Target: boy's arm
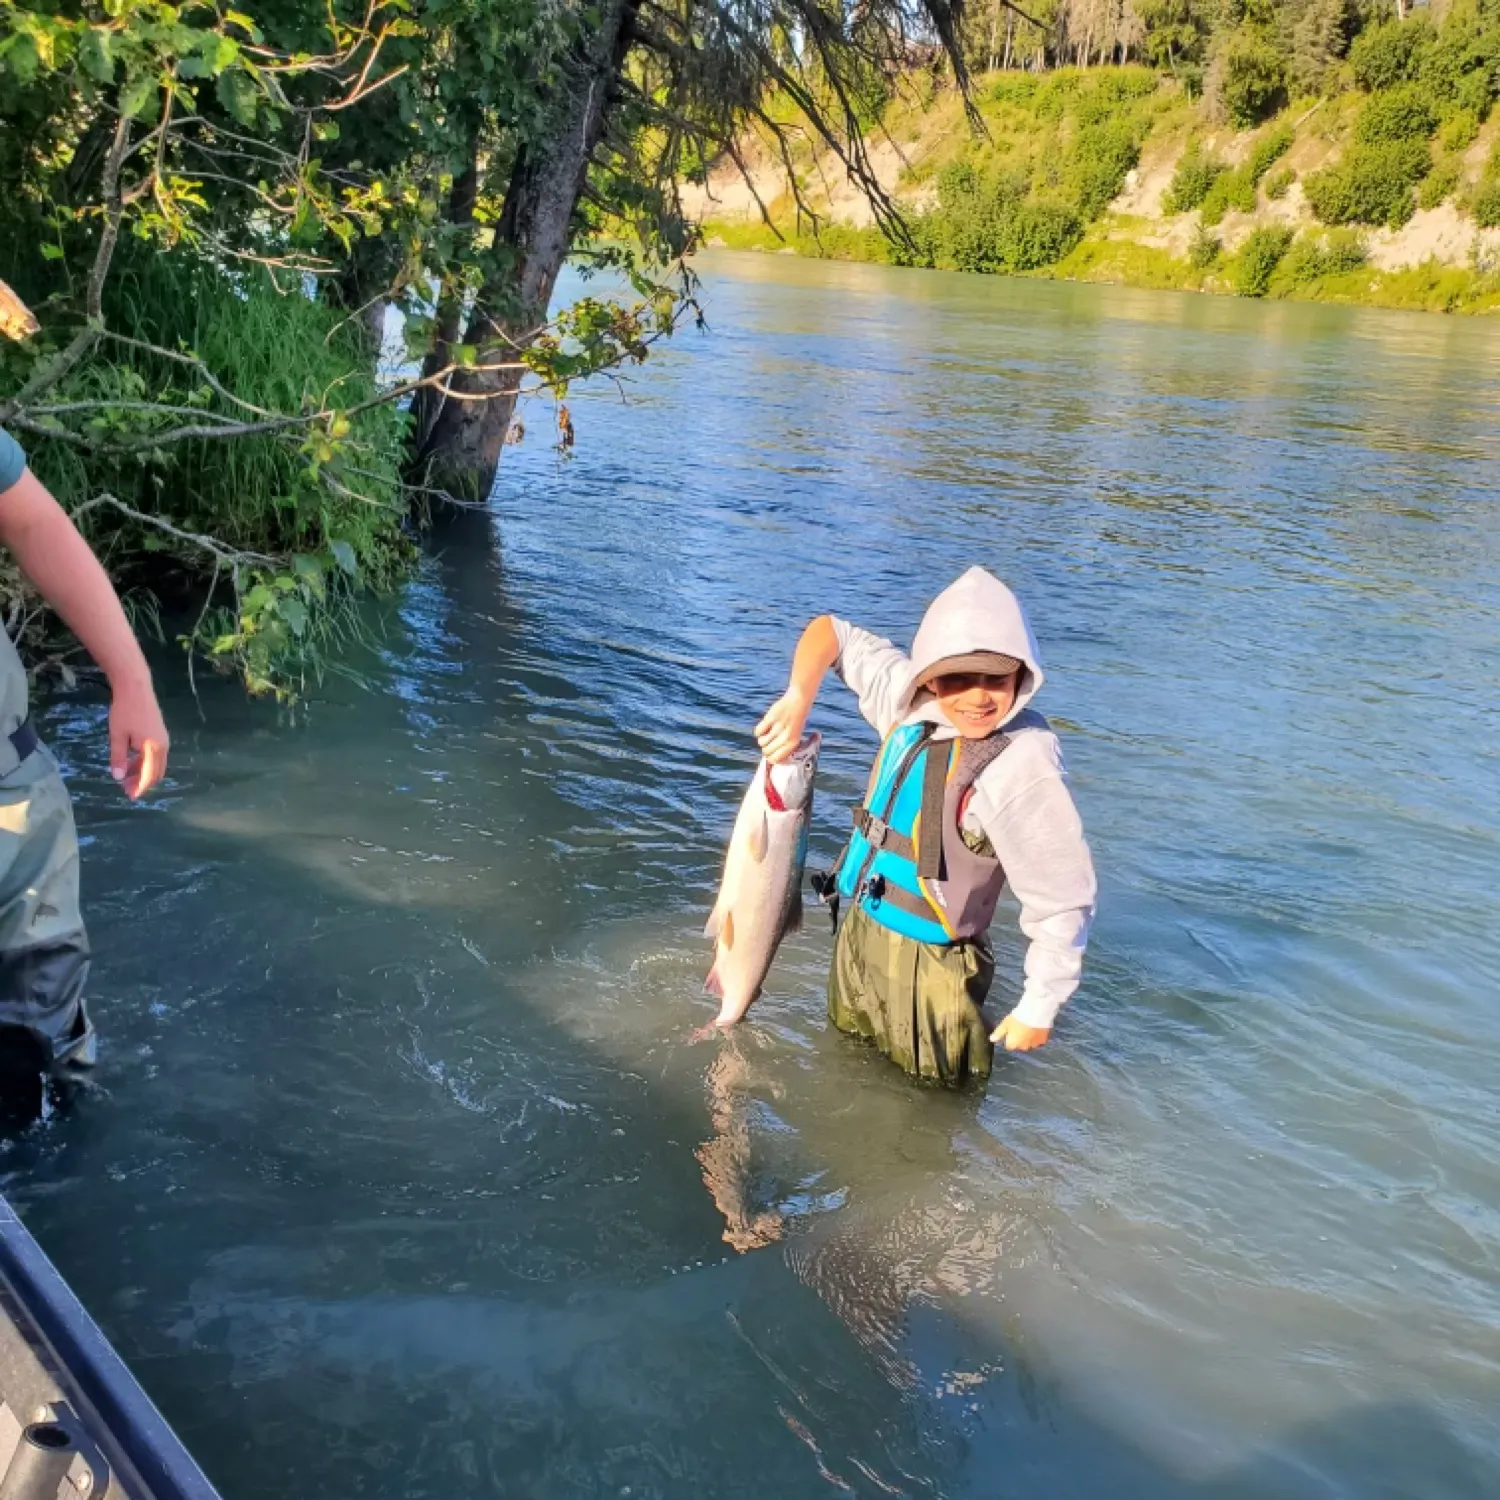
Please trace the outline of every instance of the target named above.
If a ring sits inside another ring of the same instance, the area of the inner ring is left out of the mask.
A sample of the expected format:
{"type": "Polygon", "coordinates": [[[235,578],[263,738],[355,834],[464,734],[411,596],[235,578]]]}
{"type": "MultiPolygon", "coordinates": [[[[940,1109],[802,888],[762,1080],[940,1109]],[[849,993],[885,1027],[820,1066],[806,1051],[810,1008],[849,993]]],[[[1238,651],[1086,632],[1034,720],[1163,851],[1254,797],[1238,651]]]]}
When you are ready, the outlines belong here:
{"type": "Polygon", "coordinates": [[[897,703],[911,671],[906,654],[885,640],[833,616],[824,614],[811,621],[798,641],[786,693],[768,711],[755,730],[763,754],[773,765],[785,759],[796,750],[823,678],[832,667],[858,697],[861,713],[882,736],[897,722],[897,703]]]}
{"type": "Polygon", "coordinates": [[[766,713],[754,730],[763,756],[772,764],[780,763],[792,755],[801,741],[804,728],[823,678],[839,657],[840,648],[832,617],[825,614],[812,620],[803,632],[796,647],[786,692],[766,713]]]}
{"type": "Polygon", "coordinates": [[[110,738],[111,773],[133,800],[148,791],[164,774],[170,741],[153,688],[150,671],[110,581],[88,545],[65,512],[28,468],[16,481],[0,491],[0,544],[9,549],[28,580],[66,623],[106,675],[111,687],[110,738]]]}
{"type": "Polygon", "coordinates": [[[1097,885],[1092,860],[1077,810],[1063,777],[1060,754],[1054,741],[1044,748],[1049,762],[1042,775],[1010,796],[1003,807],[982,821],[1020,906],[1020,926],[1028,941],[1023,992],[1017,1004],[996,1029],[993,1039],[1011,1050],[1029,1050],[1046,1042],[1056,1015],[1078,986],[1086,944],[1096,907],[1097,885]]]}

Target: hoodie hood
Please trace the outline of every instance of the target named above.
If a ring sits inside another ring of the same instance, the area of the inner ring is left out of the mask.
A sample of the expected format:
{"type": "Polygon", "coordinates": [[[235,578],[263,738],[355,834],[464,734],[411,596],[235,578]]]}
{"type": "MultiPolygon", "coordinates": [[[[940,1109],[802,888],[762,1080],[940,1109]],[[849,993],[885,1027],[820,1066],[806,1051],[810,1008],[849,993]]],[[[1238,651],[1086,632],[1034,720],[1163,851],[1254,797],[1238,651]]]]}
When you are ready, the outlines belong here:
{"type": "Polygon", "coordinates": [[[899,703],[903,715],[928,705],[939,714],[931,691],[915,685],[923,673],[943,659],[980,651],[997,652],[1019,659],[1022,664],[1014,705],[1002,723],[1011,723],[1026,707],[1045,681],[1034,637],[1019,600],[1001,581],[977,565],[971,568],[935,598],[925,614],[911,647],[911,677],[899,703]]]}

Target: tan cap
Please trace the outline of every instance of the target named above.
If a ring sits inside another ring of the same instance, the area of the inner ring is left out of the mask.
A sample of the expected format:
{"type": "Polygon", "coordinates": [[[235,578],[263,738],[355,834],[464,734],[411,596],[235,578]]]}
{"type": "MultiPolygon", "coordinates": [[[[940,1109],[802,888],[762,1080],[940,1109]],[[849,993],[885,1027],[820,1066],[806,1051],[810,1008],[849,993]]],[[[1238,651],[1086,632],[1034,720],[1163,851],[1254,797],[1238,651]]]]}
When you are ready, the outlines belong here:
{"type": "Polygon", "coordinates": [[[921,673],[914,686],[919,687],[928,685],[939,676],[972,674],[1000,677],[1008,676],[1022,666],[1020,659],[998,652],[979,651],[944,658],[932,664],[921,673]]]}

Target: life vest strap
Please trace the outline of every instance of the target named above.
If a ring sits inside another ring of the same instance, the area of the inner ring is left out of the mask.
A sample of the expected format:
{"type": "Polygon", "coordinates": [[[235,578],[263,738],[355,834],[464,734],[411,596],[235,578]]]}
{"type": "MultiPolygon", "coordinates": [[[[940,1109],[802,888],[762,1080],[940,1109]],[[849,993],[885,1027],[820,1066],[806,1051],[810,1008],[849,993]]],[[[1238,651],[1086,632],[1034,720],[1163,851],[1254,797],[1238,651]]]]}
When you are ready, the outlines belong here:
{"type": "Polygon", "coordinates": [[[943,819],[947,778],[954,749],[948,741],[930,744],[925,759],[918,849],[906,857],[916,864],[919,878],[930,881],[940,879],[943,873],[943,819]]]}
{"type": "Polygon", "coordinates": [[[853,827],[873,849],[887,851],[907,861],[915,861],[915,849],[909,837],[891,828],[885,820],[871,813],[867,807],[857,805],[851,809],[853,827]]]}
{"type": "Polygon", "coordinates": [[[873,906],[888,904],[912,916],[934,923],[936,919],[933,907],[928,900],[881,876],[877,876],[867,882],[863,893],[865,900],[873,906]]]}

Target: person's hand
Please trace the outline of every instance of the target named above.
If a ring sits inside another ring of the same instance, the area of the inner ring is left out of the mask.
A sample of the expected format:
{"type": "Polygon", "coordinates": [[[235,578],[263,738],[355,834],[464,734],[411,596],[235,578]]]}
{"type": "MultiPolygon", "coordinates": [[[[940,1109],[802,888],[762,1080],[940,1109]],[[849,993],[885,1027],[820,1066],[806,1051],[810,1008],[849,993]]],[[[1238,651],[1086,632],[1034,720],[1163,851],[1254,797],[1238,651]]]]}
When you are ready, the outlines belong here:
{"type": "Polygon", "coordinates": [[[1002,1019],[990,1036],[991,1041],[998,1045],[1003,1044],[1007,1051],[1029,1051],[1045,1045],[1051,1034],[1050,1028],[1041,1028],[1029,1026],[1019,1021],[1011,1014],[1002,1019]]]}
{"type": "Polygon", "coordinates": [[[789,689],[785,695],[770,707],[755,729],[755,735],[763,755],[770,764],[777,764],[789,759],[801,742],[804,727],[812,704],[796,689],[789,689]]]}
{"type": "Polygon", "coordinates": [[[154,691],[148,678],[143,684],[131,684],[115,689],[109,717],[110,759],[111,774],[128,797],[136,801],[160,781],[166,769],[170,740],[154,691]]]}

